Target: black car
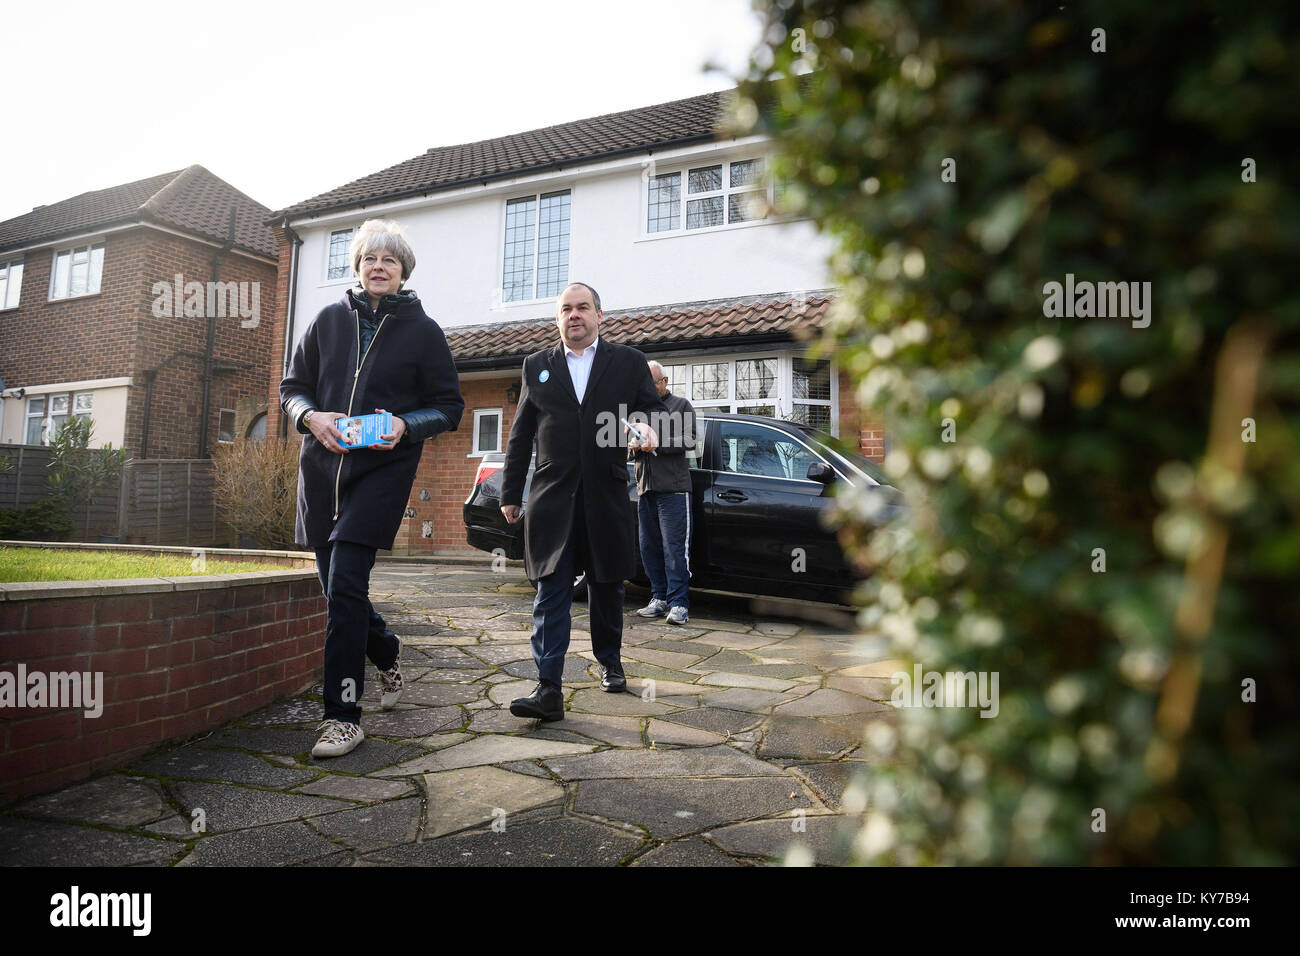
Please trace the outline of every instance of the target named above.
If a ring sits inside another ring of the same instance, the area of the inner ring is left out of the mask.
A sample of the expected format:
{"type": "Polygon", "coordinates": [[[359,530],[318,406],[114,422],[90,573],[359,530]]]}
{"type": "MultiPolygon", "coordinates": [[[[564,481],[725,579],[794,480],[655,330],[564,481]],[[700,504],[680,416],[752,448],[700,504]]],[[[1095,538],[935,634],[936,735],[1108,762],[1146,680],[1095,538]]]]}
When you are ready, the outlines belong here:
{"type": "MultiPolygon", "coordinates": [[[[882,524],[896,519],[903,509],[900,492],[887,484],[879,466],[865,457],[833,448],[828,437],[803,424],[750,415],[719,413],[697,411],[697,448],[689,457],[692,481],[691,587],[752,594],[790,596],[843,604],[859,576],[848,566],[834,533],[823,522],[837,484],[848,483],[880,496],[879,520],[882,524]]],[[[499,506],[504,455],[491,452],[480,464],[473,489],[463,508],[469,545],[515,558],[523,557],[523,522],[507,524],[499,506]]],[[[638,494],[629,461],[629,505],[635,517],[638,494]]],[[[531,461],[523,493],[526,512],[533,468],[531,461]]],[[[648,585],[638,557],[635,581],[648,585]]]]}

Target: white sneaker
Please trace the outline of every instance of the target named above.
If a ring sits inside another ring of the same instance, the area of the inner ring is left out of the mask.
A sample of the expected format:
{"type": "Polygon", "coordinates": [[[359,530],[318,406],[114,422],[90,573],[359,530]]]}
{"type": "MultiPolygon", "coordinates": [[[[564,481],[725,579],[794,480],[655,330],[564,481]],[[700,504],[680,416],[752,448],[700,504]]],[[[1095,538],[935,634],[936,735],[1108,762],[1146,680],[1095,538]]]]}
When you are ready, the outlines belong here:
{"type": "Polygon", "coordinates": [[[404,688],[404,681],[400,668],[401,640],[399,636],[398,641],[398,656],[390,669],[377,671],[382,692],[381,699],[381,706],[384,711],[391,710],[397,703],[402,695],[404,688]]]}
{"type": "Polygon", "coordinates": [[[312,757],[322,758],[342,756],[352,751],[365,739],[360,725],[335,719],[326,719],[318,727],[320,736],[312,751],[312,757]]]}
{"type": "Polygon", "coordinates": [[[688,620],[688,613],[686,608],[681,606],[674,606],[667,614],[666,619],[667,623],[678,625],[685,625],[688,620]]]}
{"type": "Polygon", "coordinates": [[[637,615],[647,618],[654,618],[662,616],[667,612],[668,608],[666,601],[652,598],[649,604],[645,607],[636,611],[637,615]]]}

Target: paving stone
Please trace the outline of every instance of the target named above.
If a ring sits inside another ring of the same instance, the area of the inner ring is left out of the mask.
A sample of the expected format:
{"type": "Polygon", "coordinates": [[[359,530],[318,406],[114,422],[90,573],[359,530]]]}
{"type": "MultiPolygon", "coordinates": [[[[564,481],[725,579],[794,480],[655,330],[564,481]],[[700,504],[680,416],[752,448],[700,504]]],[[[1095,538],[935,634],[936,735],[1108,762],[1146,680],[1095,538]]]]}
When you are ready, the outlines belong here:
{"type": "Polygon", "coordinates": [[[278,789],[284,789],[310,780],[316,775],[308,770],[288,768],[274,765],[255,756],[231,750],[212,749],[185,746],[161,752],[151,758],[131,764],[131,770],[176,779],[192,779],[222,781],[278,789]]]}
{"type": "MultiPolygon", "coordinates": [[[[589,663],[581,658],[567,654],[565,659],[562,675],[562,682],[568,682],[590,680],[592,675],[588,673],[589,663]]],[[[531,681],[537,683],[539,672],[534,661],[531,657],[525,660],[514,661],[501,666],[504,672],[514,677],[531,681]]]]}
{"type": "Polygon", "coordinates": [[[363,729],[368,736],[403,738],[421,737],[447,730],[459,730],[464,721],[464,714],[458,706],[434,708],[419,708],[367,714],[363,717],[363,729]]]}
{"type": "Polygon", "coordinates": [[[707,631],[718,630],[746,634],[752,630],[752,624],[748,622],[730,620],[719,618],[708,618],[691,615],[689,622],[693,627],[707,631]]]}
{"type": "Polygon", "coordinates": [[[627,649],[623,654],[624,658],[655,665],[670,669],[679,670],[693,665],[708,653],[702,648],[693,653],[682,653],[678,652],[652,649],[645,645],[627,649]]]}
{"type": "Polygon", "coordinates": [[[493,708],[499,706],[492,701],[484,699],[472,702],[463,706],[470,711],[482,709],[493,708]]]}
{"type": "Polygon", "coordinates": [[[630,679],[628,683],[628,692],[640,696],[646,693],[652,679],[655,699],[660,699],[672,696],[691,695],[716,691],[714,687],[702,687],[691,682],[687,683],[671,680],[663,680],[647,678],[630,679]]]}
{"type": "Polygon", "coordinates": [[[733,665],[728,669],[730,673],[752,677],[771,678],[784,682],[790,682],[811,679],[815,684],[820,684],[822,672],[807,664],[779,661],[766,663],[761,661],[747,665],[733,665]]]}
{"type": "Polygon", "coordinates": [[[213,835],[199,840],[192,852],[176,865],[183,866],[278,866],[299,863],[336,853],[339,848],[301,822],[296,821],[213,835]]]}
{"type": "Polygon", "coordinates": [[[594,745],[499,735],[485,735],[450,748],[426,755],[383,772],[379,776],[390,776],[451,770],[466,767],[520,760],[532,760],[550,756],[584,754],[594,749],[594,745]]]}
{"type": "Polygon", "coordinates": [[[735,668],[742,668],[752,666],[758,663],[758,659],[754,654],[727,649],[722,649],[701,662],[696,669],[702,669],[704,673],[729,671],[735,668]]]}
{"type": "Polygon", "coordinates": [[[484,688],[477,686],[467,686],[462,684],[422,681],[417,683],[406,682],[401,700],[401,704],[416,704],[428,706],[441,707],[470,702],[483,696],[484,688]]]}
{"type": "Polygon", "coordinates": [[[714,732],[658,719],[652,719],[648,726],[647,735],[654,745],[673,744],[689,746],[711,746],[724,743],[725,737],[714,732]]]}
{"type": "Polygon", "coordinates": [[[110,774],[26,801],[11,809],[18,814],[85,824],[95,824],[124,829],[159,820],[172,811],[165,805],[161,788],[155,781],[132,778],[121,774],[110,774]]]}
{"type": "Polygon", "coordinates": [[[256,713],[241,718],[242,723],[257,726],[271,726],[283,724],[312,723],[318,724],[322,719],[323,704],[318,700],[304,697],[297,697],[274,705],[256,713]]]}
{"type": "Polygon", "coordinates": [[[509,681],[513,679],[511,675],[503,673],[496,672],[485,678],[484,679],[483,683],[493,684],[505,681],[509,681]]]}
{"type": "Polygon", "coordinates": [[[471,735],[464,732],[447,733],[430,735],[412,742],[428,749],[435,750],[442,749],[471,739],[471,735]]]}
{"type": "Polygon", "coordinates": [[[482,662],[477,658],[467,653],[462,648],[436,645],[429,645],[421,647],[422,654],[432,666],[440,668],[464,669],[482,668],[482,662]]]}
{"type": "Polygon", "coordinates": [[[662,867],[735,867],[743,865],[705,843],[697,838],[689,838],[669,843],[637,858],[631,865],[635,866],[662,867]]]}
{"type": "Polygon", "coordinates": [[[819,815],[809,814],[803,820],[804,832],[793,832],[794,819],[790,818],[740,823],[711,830],[708,835],[711,840],[729,852],[784,860],[793,845],[800,845],[809,852],[814,863],[824,865],[845,863],[848,857],[853,833],[843,817],[832,815],[819,815]],[[847,833],[841,832],[845,828],[849,828],[847,833]]]}
{"type": "Polygon", "coordinates": [[[413,789],[413,785],[407,780],[378,780],[364,777],[329,775],[297,789],[295,792],[311,795],[332,797],[369,803],[391,800],[404,795],[413,789]]]}
{"type": "MultiPolygon", "coordinates": [[[[656,839],[669,839],[724,824],[813,806],[812,801],[793,780],[785,776],[724,779],[677,778],[669,779],[607,779],[583,781],[578,787],[574,810],[645,827],[656,839]],[[797,799],[789,798],[793,791],[797,799]]],[[[666,756],[698,751],[671,751],[666,756]]]]}
{"type": "Polygon", "coordinates": [[[846,790],[856,778],[864,777],[868,770],[868,764],[864,761],[841,760],[832,762],[826,761],[798,761],[790,764],[789,768],[806,778],[814,791],[828,806],[837,811],[842,809],[843,795],[846,790]]]}
{"type": "Polygon", "coordinates": [[[679,712],[663,718],[667,721],[705,730],[722,735],[735,734],[756,726],[761,722],[762,717],[752,713],[715,707],[703,707],[698,709],[679,712]]]}
{"type": "Polygon", "coordinates": [[[351,851],[340,851],[326,856],[290,864],[291,867],[347,867],[364,865],[357,854],[351,851]]]}
{"type": "Polygon", "coordinates": [[[318,772],[323,770],[331,773],[366,774],[421,755],[428,752],[422,748],[408,744],[400,745],[369,736],[355,749],[342,757],[324,758],[307,757],[307,764],[318,772]]]}
{"type": "MultiPolygon", "coordinates": [[[[559,723],[540,723],[536,728],[520,736],[532,739],[573,743],[592,745],[592,738],[568,730],[560,729],[564,725],[559,723]]],[[[564,724],[568,722],[566,717],[564,724]]]]}
{"type": "Polygon", "coordinates": [[[668,651],[692,655],[696,657],[704,656],[717,652],[711,647],[702,647],[692,640],[680,640],[673,637],[665,637],[644,644],[644,647],[656,650],[668,651]]]}
{"type": "Polygon", "coordinates": [[[623,660],[624,672],[629,681],[629,687],[633,679],[653,679],[659,682],[672,682],[683,684],[694,685],[700,675],[689,671],[674,670],[626,658],[623,660]]]}
{"type": "Polygon", "coordinates": [[[183,840],[194,839],[197,835],[192,829],[193,821],[173,813],[156,822],[140,828],[142,832],[151,833],[183,840]]]}
{"type": "Polygon", "coordinates": [[[801,630],[802,625],[786,622],[763,621],[755,624],[754,630],[763,634],[781,636],[790,636],[795,634],[801,630]]]}
{"type": "Polygon", "coordinates": [[[635,716],[619,716],[573,712],[569,712],[562,723],[565,730],[618,747],[631,747],[638,748],[642,746],[641,724],[642,718],[635,716]]]}
{"type": "Polygon", "coordinates": [[[364,852],[414,841],[417,837],[421,812],[421,801],[419,797],[410,797],[374,805],[314,818],[311,825],[327,838],[355,851],[364,852]]]}
{"type": "Polygon", "coordinates": [[[720,777],[771,776],[783,774],[781,770],[762,761],[740,754],[724,745],[706,748],[666,751],[634,750],[610,750],[579,756],[550,758],[542,761],[548,768],[565,780],[605,778],[653,778],[703,776],[720,777]]]}
{"type": "Polygon", "coordinates": [[[182,808],[182,816],[194,819],[192,810],[203,809],[207,833],[217,833],[297,819],[343,809],[351,809],[353,805],[334,799],[263,791],[223,784],[186,782],[172,785],[172,791],[182,808]]]}
{"type": "Polygon", "coordinates": [[[756,713],[768,713],[777,705],[795,699],[792,695],[740,688],[727,688],[718,693],[706,695],[703,699],[704,706],[735,710],[750,711],[756,713]]]}
{"type": "Polygon", "coordinates": [[[549,772],[533,763],[525,761],[514,761],[505,763],[500,765],[503,769],[546,779],[551,779],[549,772]]]}
{"type": "Polygon", "coordinates": [[[763,758],[826,758],[834,756],[861,741],[860,735],[855,736],[827,722],[805,717],[784,716],[778,714],[769,718],[765,725],[763,739],[758,752],[763,758]]]}
{"type": "Polygon", "coordinates": [[[383,852],[380,858],[396,863],[425,866],[492,867],[514,866],[531,867],[614,866],[638,848],[643,841],[641,837],[595,822],[568,816],[513,826],[508,818],[503,832],[495,832],[488,827],[383,852]]]}
{"type": "Polygon", "coordinates": [[[530,808],[561,801],[564,796],[564,789],[555,781],[486,766],[480,766],[428,774],[424,777],[428,801],[428,814],[424,836],[426,842],[435,837],[492,822],[494,810],[501,809],[509,816],[530,808]]]}
{"type": "Polygon", "coordinates": [[[597,688],[589,688],[576,691],[572,697],[571,712],[631,716],[640,715],[644,716],[665,714],[673,710],[672,706],[656,701],[643,701],[639,696],[628,693],[618,694],[606,693],[597,688]]]}
{"type": "Polygon", "coordinates": [[[841,690],[827,689],[819,689],[806,696],[786,704],[779,705],[775,711],[779,714],[794,716],[817,716],[840,715],[880,712],[885,706],[856,695],[841,690]]]}
{"type": "Polygon", "coordinates": [[[123,866],[143,864],[165,864],[182,852],[184,846],[174,841],[108,831],[62,823],[0,817],[0,866],[80,867],[103,866],[123,866]]]}
{"type": "Polygon", "coordinates": [[[499,683],[492,686],[488,693],[488,697],[491,702],[502,707],[508,707],[511,701],[517,698],[530,696],[537,686],[537,680],[516,680],[506,683],[499,683]]]}
{"type": "Polygon", "coordinates": [[[714,672],[701,677],[699,684],[718,686],[774,691],[785,691],[794,685],[792,681],[760,676],[730,672],[714,672]]]}
{"type": "Polygon", "coordinates": [[[506,709],[495,707],[474,712],[468,730],[472,733],[521,733],[534,728],[538,723],[538,719],[516,717],[506,709]]]}
{"type": "Polygon", "coordinates": [[[827,687],[846,691],[873,700],[881,702],[888,702],[891,698],[894,689],[897,685],[887,678],[855,677],[832,676],[827,679],[827,687]]]}
{"type": "Polygon", "coordinates": [[[303,730],[233,727],[225,727],[202,739],[194,742],[194,746],[237,749],[265,753],[295,755],[309,752],[319,737],[315,729],[303,730]]]}
{"type": "Polygon", "coordinates": [[[694,643],[715,647],[739,650],[750,650],[771,645],[775,642],[775,638],[765,635],[741,634],[729,631],[708,631],[694,639],[694,643]]]}
{"type": "Polygon", "coordinates": [[[837,671],[836,676],[847,677],[864,677],[888,679],[894,674],[900,672],[911,674],[913,669],[906,661],[891,659],[844,667],[837,671]]]}
{"type": "Polygon", "coordinates": [[[669,695],[665,696],[656,696],[655,701],[677,708],[695,709],[701,706],[702,697],[698,695],[669,695]]]}
{"type": "Polygon", "coordinates": [[[531,644],[516,644],[484,643],[466,648],[469,653],[487,664],[500,667],[508,663],[523,660],[532,660],[531,644]]]}

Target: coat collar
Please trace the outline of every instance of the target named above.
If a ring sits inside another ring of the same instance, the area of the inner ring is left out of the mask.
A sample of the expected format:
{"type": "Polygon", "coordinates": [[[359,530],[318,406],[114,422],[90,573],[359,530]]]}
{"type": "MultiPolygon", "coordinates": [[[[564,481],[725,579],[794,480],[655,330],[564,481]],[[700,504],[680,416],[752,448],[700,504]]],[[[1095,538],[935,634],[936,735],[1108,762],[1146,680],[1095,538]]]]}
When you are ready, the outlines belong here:
{"type": "MultiPolygon", "coordinates": [[[[564,343],[561,339],[548,353],[548,362],[553,374],[559,377],[565,384],[569,396],[579,405],[575,388],[569,371],[564,343]]],[[[601,341],[597,347],[581,405],[585,407],[588,398],[592,395],[594,387],[612,359],[612,350],[608,341],[601,341]]]]}

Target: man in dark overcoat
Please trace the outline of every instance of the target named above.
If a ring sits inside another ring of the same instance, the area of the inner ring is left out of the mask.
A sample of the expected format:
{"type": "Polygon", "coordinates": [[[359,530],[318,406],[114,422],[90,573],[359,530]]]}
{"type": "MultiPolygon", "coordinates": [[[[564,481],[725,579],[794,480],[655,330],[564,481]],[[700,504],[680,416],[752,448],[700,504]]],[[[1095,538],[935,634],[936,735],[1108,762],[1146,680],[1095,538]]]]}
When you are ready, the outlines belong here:
{"type": "Polygon", "coordinates": [[[624,580],[635,572],[635,530],[628,490],[627,448],[654,450],[658,438],[644,419],[666,412],[641,351],[599,339],[602,312],[598,293],[585,283],[572,283],[558,295],[556,320],[561,342],[529,355],[524,361],[521,391],[506,450],[501,500],[502,512],[510,523],[518,522],[530,456],[536,440],[536,465],[527,506],[523,510],[526,572],[538,584],[533,613],[532,649],[540,680],[532,696],[513,700],[509,711],[517,716],[559,721],[564,715],[562,675],[570,634],[573,582],[578,569],[586,572],[592,645],[606,692],[621,692],[627,688],[621,661],[624,580]],[[621,420],[629,419],[635,428],[630,435],[621,420]]]}

